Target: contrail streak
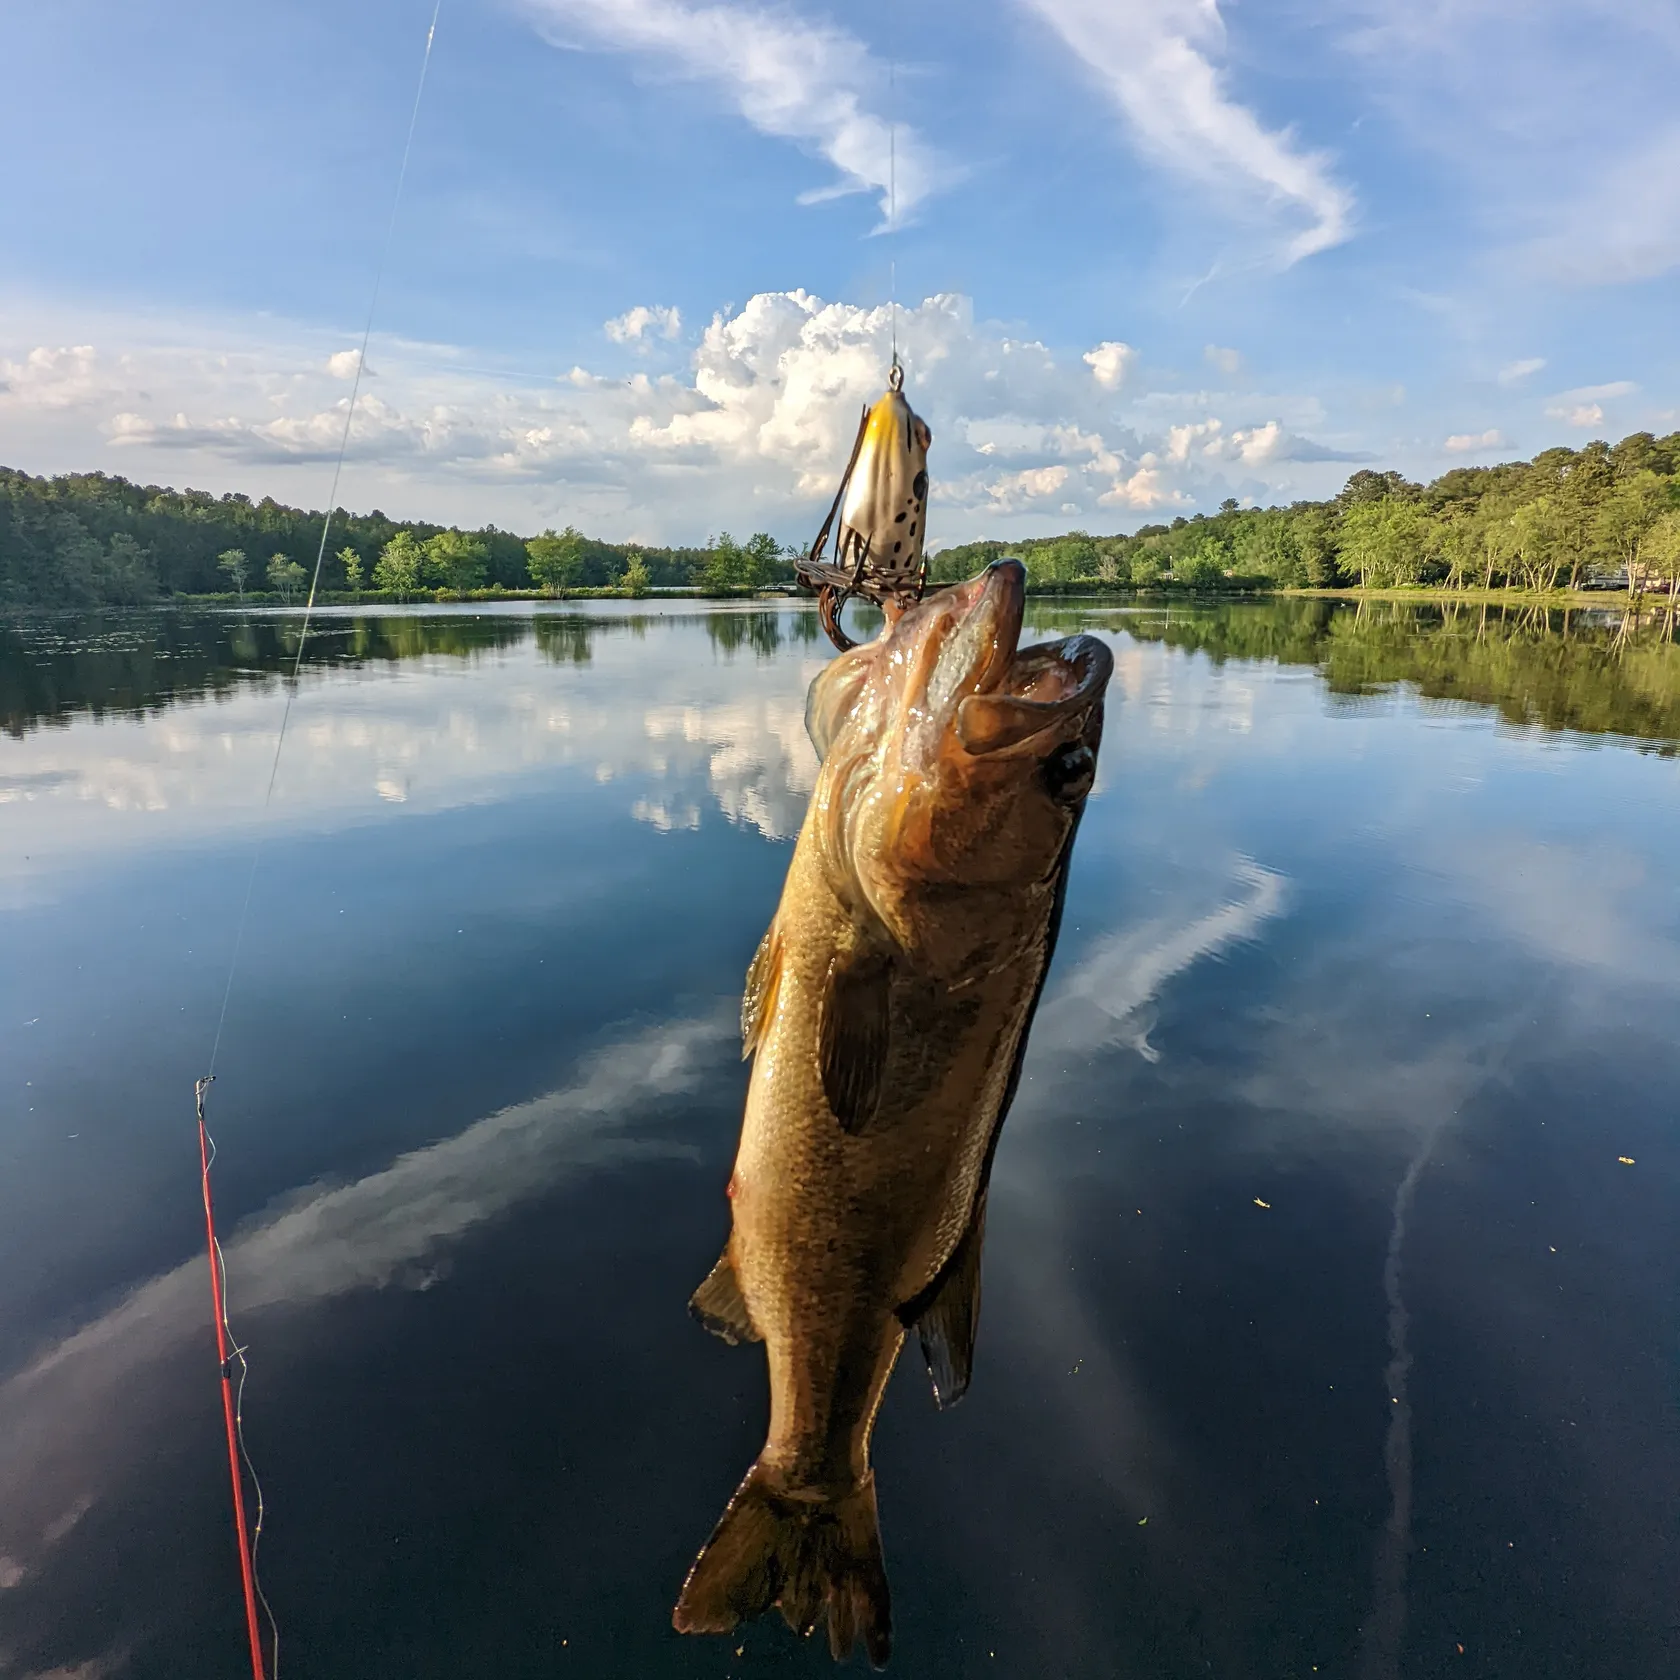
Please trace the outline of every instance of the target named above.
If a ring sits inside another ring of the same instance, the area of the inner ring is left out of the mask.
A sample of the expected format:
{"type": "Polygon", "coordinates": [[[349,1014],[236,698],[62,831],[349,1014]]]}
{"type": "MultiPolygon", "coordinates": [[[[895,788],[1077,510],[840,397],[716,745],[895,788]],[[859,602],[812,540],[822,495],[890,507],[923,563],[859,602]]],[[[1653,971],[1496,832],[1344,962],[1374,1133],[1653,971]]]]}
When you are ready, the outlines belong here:
{"type": "Polygon", "coordinates": [[[1443,1115],[1430,1127],[1408,1165],[1395,1194],[1383,1279],[1388,1311],[1387,1334],[1390,1359],[1385,1370],[1385,1389],[1391,1401],[1384,1457],[1391,1507],[1376,1549],[1372,1610],[1362,1630],[1359,1680],[1398,1680],[1400,1654],[1407,1609],[1407,1573],[1412,1541],[1412,1424],[1408,1382],[1412,1361],[1409,1345],[1409,1316],[1402,1292],[1401,1262],[1406,1229],[1420,1178],[1447,1118],[1443,1115]]]}

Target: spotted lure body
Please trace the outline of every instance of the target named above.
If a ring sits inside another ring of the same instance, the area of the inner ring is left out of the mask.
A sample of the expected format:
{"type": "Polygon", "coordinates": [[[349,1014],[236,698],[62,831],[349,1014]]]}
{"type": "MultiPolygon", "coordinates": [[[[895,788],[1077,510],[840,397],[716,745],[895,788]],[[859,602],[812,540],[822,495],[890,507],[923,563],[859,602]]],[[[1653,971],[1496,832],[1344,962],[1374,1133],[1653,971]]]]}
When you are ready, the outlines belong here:
{"type": "Polygon", "coordinates": [[[924,557],[928,480],[927,461],[932,433],[895,384],[869,409],[841,508],[836,551],[839,564],[850,571],[865,554],[873,571],[883,578],[902,577],[913,585],[920,580],[924,557]]]}

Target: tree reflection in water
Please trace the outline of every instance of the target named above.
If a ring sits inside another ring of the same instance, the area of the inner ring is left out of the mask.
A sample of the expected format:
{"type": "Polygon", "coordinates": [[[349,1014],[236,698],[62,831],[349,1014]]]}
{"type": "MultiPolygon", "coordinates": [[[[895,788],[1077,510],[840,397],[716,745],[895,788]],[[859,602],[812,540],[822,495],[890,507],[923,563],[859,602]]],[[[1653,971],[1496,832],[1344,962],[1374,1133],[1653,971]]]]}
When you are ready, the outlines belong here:
{"type": "MultiPolygon", "coordinates": [[[[1123,635],[1224,661],[1257,659],[1314,667],[1333,694],[1360,698],[1405,683],[1429,699],[1492,708],[1514,725],[1624,736],[1663,754],[1680,750],[1680,652],[1675,615],[1662,604],[1639,613],[1471,603],[1355,603],[1326,599],[1278,599],[1125,609],[1068,604],[1031,610],[1028,629],[1040,636],[1109,625],[1123,635]]],[[[294,615],[138,611],[97,615],[51,615],[0,622],[0,726],[14,736],[79,715],[143,715],[201,695],[224,697],[244,686],[273,683],[291,670],[300,620],[294,615]]],[[[648,635],[648,616],[571,613],[503,614],[335,614],[316,619],[304,649],[302,669],[398,663],[431,655],[469,660],[534,640],[542,656],[560,665],[587,666],[596,637],[648,635]]],[[[748,647],[761,662],[822,641],[814,611],[728,609],[666,615],[661,623],[699,621],[726,662],[748,647]]]]}
{"type": "MultiPolygon", "coordinates": [[[[1268,601],[1170,607],[1125,614],[1115,624],[1126,635],[1208,655],[1216,662],[1260,659],[1315,667],[1333,695],[1373,696],[1397,684],[1412,686],[1425,698],[1492,708],[1514,725],[1626,736],[1665,754],[1680,749],[1680,652],[1673,615],[1659,608],[1633,613],[1472,603],[1358,603],[1321,599],[1280,598],[1268,601]]],[[[1032,628],[1043,633],[1091,624],[1092,613],[1058,608],[1033,615],[1032,628]]]]}

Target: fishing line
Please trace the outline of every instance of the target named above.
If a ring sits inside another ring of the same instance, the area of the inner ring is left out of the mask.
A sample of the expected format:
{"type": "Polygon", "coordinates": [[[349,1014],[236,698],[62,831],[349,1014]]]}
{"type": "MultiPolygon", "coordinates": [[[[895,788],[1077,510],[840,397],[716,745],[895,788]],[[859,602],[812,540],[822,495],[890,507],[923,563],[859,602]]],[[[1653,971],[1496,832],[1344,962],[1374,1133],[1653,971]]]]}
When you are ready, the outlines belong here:
{"type": "Polygon", "coordinates": [[[896,290],[896,248],[897,226],[896,197],[896,130],[897,126],[896,57],[889,59],[889,193],[887,223],[887,236],[889,240],[889,307],[891,346],[891,366],[896,369],[899,365],[896,290]]]}
{"type": "MultiPolygon", "coordinates": [[[[333,474],[322,531],[272,763],[262,808],[265,815],[272,800],[314,607],[344,463],[382,282],[392,243],[442,0],[435,0],[388,223],[376,273],[333,474]]],[[[213,1079],[235,977],[237,972],[263,840],[259,830],[236,933],[235,943],[208,1068],[208,1077],[213,1079]]]]}
{"type": "MultiPolygon", "coordinates": [[[[225,1423],[253,1680],[266,1680],[256,1608],[260,1603],[270,1631],[270,1665],[266,1679],[278,1677],[278,1625],[255,1568],[266,1515],[264,1495],[244,1439],[243,1402],[249,1371],[246,1349],[233,1334],[227,1313],[225,1257],[215,1228],[210,1171],[216,1157],[215,1143],[206,1125],[205,1102],[215,1071],[242,952],[264,839],[260,819],[206,1074],[194,1084],[200,1149],[202,1189],[225,1423]],[[242,1475],[249,1475],[255,1497],[255,1525],[247,1535],[242,1475]],[[232,1382],[234,1362],[240,1371],[236,1391],[232,1382]]],[[[264,820],[272,802],[319,586],[380,293],[391,250],[442,2],[434,1],[388,221],[379,256],[337,454],[321,533],[261,811],[264,820]]]]}

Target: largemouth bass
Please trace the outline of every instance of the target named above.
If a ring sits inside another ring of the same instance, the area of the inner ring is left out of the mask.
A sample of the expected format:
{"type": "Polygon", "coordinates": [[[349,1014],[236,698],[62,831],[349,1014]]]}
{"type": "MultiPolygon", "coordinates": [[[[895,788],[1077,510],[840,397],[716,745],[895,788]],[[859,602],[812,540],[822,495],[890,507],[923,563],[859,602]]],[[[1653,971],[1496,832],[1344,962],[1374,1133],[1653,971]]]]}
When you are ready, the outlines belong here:
{"type": "Polygon", "coordinates": [[[1016,1089],[1029,1026],[1056,940],[1072,841],[1095,771],[1111,652],[1090,636],[1019,650],[1025,572],[1011,560],[902,612],[875,641],[841,655],[811,685],[806,723],[823,762],[777,910],[749,971],[742,1012],[745,1052],[755,1058],[731,1183],[732,1229],[724,1253],[690,1303],[699,1319],[728,1340],[765,1342],[772,1395],[768,1439],[689,1573],[672,1619],[679,1631],[722,1631],[777,1604],[791,1627],[809,1633],[826,1614],[831,1652],[842,1660],[860,1635],[875,1665],[890,1653],[890,1612],[869,1451],[873,1422],[908,1328],[916,1328],[940,1407],[955,1403],[970,1382],[988,1179],[999,1129],[1016,1089]]]}

